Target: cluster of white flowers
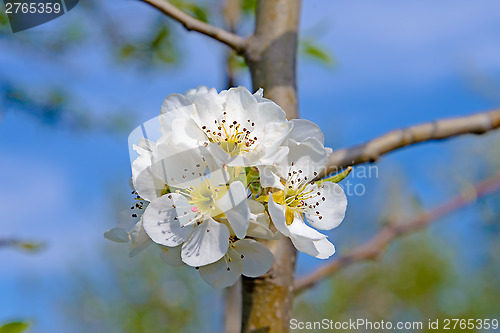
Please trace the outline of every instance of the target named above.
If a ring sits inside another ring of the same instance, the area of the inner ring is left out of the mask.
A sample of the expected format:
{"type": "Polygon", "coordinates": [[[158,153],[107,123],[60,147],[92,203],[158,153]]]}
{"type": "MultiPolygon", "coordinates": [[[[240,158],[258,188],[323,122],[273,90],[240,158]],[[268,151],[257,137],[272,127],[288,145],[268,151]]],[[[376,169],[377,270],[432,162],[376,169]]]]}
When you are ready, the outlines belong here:
{"type": "Polygon", "coordinates": [[[164,261],[173,265],[188,265],[196,268],[203,279],[214,287],[223,288],[234,284],[241,275],[256,277],[265,274],[273,265],[273,254],[257,239],[277,239],[282,235],[289,237],[299,251],[321,259],[329,258],[335,251],[334,245],[318,230],[329,230],[339,225],[345,214],[347,199],[340,186],[331,181],[315,182],[315,178],[323,169],[331,150],[324,147],[324,135],[316,124],[306,120],[287,120],[284,112],[278,105],[262,96],[262,89],[253,94],[241,87],[222,91],[201,87],[184,95],[173,94],[165,98],[159,118],[160,137],[152,141],[145,135],[132,146],[139,156],[132,163],[132,181],[137,203],[132,207],[141,213],[132,213],[138,220],[130,231],[117,227],[105,233],[106,238],[121,242],[132,242],[131,256],[152,243],[160,246],[164,261]]]}

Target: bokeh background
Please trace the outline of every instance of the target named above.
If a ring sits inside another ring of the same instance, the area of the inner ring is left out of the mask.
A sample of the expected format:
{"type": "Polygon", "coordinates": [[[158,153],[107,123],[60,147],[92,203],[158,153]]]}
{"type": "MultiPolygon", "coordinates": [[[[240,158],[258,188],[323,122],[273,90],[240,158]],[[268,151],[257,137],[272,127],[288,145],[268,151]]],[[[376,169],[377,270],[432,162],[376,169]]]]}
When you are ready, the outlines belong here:
{"type": "MultiPolygon", "coordinates": [[[[223,331],[224,294],[206,285],[194,270],[166,268],[154,247],[129,260],[127,246],[108,242],[102,234],[114,226],[127,224],[133,198],[129,190],[130,164],[127,141],[129,131],[158,114],[164,97],[202,85],[224,90],[228,84],[251,86],[243,60],[229,53],[225,46],[198,34],[185,31],[182,27],[140,1],[124,0],[109,2],[81,0],[79,5],[60,18],[24,32],[12,34],[2,6],[0,22],[0,325],[15,321],[30,323],[30,332],[217,332],[223,331]]],[[[301,20],[298,83],[301,116],[319,124],[325,134],[327,145],[334,148],[355,145],[393,129],[444,117],[464,115],[500,106],[500,3],[495,0],[345,1],[303,0],[301,20]]],[[[297,298],[294,317],[303,320],[341,320],[363,318],[374,320],[423,320],[439,318],[500,318],[500,194],[487,196],[437,222],[426,230],[394,242],[380,260],[351,266],[297,298]]],[[[347,216],[342,225],[329,233],[339,255],[367,239],[390,220],[403,223],[420,212],[436,206],[500,170],[500,133],[480,136],[466,136],[444,142],[423,144],[384,156],[375,168],[357,167],[344,185],[351,184],[347,216]]],[[[236,31],[244,36],[252,33],[254,0],[242,0],[239,13],[224,11],[224,1],[175,1],[171,2],[199,18],[229,29],[227,17],[233,17],[236,31]]],[[[325,262],[299,254],[297,276],[302,276],[325,262]]]]}

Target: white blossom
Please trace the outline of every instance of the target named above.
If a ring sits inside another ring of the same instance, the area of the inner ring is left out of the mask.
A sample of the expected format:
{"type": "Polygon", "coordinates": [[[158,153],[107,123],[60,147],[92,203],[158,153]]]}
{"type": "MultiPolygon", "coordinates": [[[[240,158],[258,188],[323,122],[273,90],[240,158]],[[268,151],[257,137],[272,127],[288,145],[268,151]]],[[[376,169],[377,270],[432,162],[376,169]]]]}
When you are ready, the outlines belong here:
{"type": "Polygon", "coordinates": [[[280,232],[291,239],[296,248],[300,251],[321,259],[327,258],[334,254],[335,249],[332,243],[328,241],[327,236],[314,229],[327,230],[333,229],[341,223],[344,217],[347,204],[347,199],[341,187],[337,184],[330,182],[325,182],[319,186],[312,181],[325,166],[330,150],[324,147],[322,142],[323,136],[318,137],[321,132],[314,124],[296,120],[293,127],[301,127],[302,131],[292,131],[286,141],[289,148],[287,160],[271,168],[267,167],[261,170],[267,177],[260,177],[264,184],[279,190],[269,195],[268,210],[274,225],[280,232]],[[305,224],[304,217],[307,221],[309,225],[305,224]]]}
{"type": "Polygon", "coordinates": [[[131,179],[135,203],[131,207],[131,214],[136,222],[130,230],[115,228],[106,232],[104,237],[117,242],[130,243],[130,257],[152,244],[156,244],[165,263],[173,266],[188,265],[197,269],[202,279],[217,289],[233,285],[240,276],[257,277],[265,274],[271,268],[274,258],[270,250],[257,240],[278,239],[282,234],[290,239],[298,250],[321,259],[327,258],[334,254],[336,248],[320,230],[330,230],[339,225],[344,217],[348,201],[340,186],[330,181],[316,183],[315,178],[324,168],[331,149],[324,147],[324,137],[318,125],[306,120],[286,120],[285,113],[278,105],[262,96],[262,89],[253,94],[241,87],[218,92],[214,89],[202,87],[184,93],[168,95],[163,104],[160,116],[139,126],[130,136],[132,171],[131,179]]]}
{"type": "Polygon", "coordinates": [[[287,152],[287,148],[281,144],[290,131],[291,123],[287,121],[284,111],[275,103],[262,97],[262,89],[253,95],[244,87],[233,88],[219,93],[214,89],[202,87],[195,90],[188,91],[185,95],[176,94],[168,95],[163,104],[160,120],[164,134],[162,139],[174,144],[181,143],[193,146],[206,146],[213,155],[223,164],[244,166],[269,165],[283,158],[287,152]]]}
{"type": "Polygon", "coordinates": [[[170,247],[182,245],[181,258],[186,264],[196,267],[212,263],[220,259],[226,252],[229,242],[230,233],[228,227],[219,220],[226,219],[238,238],[244,238],[250,222],[250,210],[246,201],[247,194],[245,186],[240,181],[234,181],[227,185],[228,177],[224,169],[209,169],[210,165],[214,167],[202,153],[200,149],[183,150],[176,146],[161,144],[152,153],[152,160],[149,174],[163,182],[166,193],[159,197],[152,200],[143,215],[143,224],[147,233],[155,243],[170,247]]]}

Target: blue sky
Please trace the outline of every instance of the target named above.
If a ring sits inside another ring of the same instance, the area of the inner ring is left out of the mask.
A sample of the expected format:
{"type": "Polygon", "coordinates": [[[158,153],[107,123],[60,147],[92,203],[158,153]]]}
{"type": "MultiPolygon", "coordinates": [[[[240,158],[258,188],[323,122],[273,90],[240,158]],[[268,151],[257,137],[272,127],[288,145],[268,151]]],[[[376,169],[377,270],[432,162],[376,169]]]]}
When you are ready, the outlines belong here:
{"type": "MultiPolygon", "coordinates": [[[[500,99],[481,85],[485,78],[499,79],[500,73],[500,2],[492,0],[473,2],[465,0],[419,1],[347,1],[305,0],[303,6],[301,35],[316,38],[331,51],[337,64],[331,69],[300,58],[298,72],[300,111],[302,116],[319,124],[325,133],[328,145],[337,148],[359,143],[392,129],[447,116],[463,115],[495,107],[500,99]]],[[[2,235],[46,241],[46,250],[34,256],[12,250],[1,250],[0,258],[0,321],[20,317],[36,318],[35,331],[65,332],[59,301],[75,267],[87,267],[92,270],[105,271],[99,254],[105,244],[102,233],[117,223],[109,197],[121,193],[127,197],[130,168],[126,135],[86,134],[41,125],[27,115],[8,112],[0,120],[0,185],[0,202],[4,203],[1,220],[2,235]]],[[[223,87],[223,57],[224,47],[198,34],[177,30],[183,46],[183,63],[176,68],[147,72],[111,63],[105,42],[96,33],[92,40],[72,49],[69,56],[48,57],[41,52],[26,52],[14,42],[26,35],[43,38],[50,36],[79,17],[77,7],[61,18],[26,32],[5,35],[0,38],[0,55],[0,74],[43,93],[47,84],[62,85],[68,88],[80,103],[79,107],[109,112],[123,109],[136,111],[138,124],[158,115],[164,96],[202,85],[223,87]]],[[[330,235],[340,250],[351,245],[352,231],[363,226],[354,218],[369,209],[377,210],[375,197],[392,175],[399,174],[410,177],[407,186],[421,197],[426,206],[431,206],[451,196],[450,190],[441,185],[453,180],[453,174],[440,173],[440,183],[427,170],[436,166],[443,168],[462,146],[480,144],[482,138],[465,138],[456,142],[422,145],[384,157],[379,166],[379,179],[355,180],[365,183],[367,192],[363,198],[351,198],[347,222],[330,235]]],[[[123,26],[132,33],[143,28],[157,14],[153,9],[136,1],[118,1],[107,6],[111,22],[130,22],[123,26]]],[[[298,270],[302,272],[322,263],[301,255],[298,270]]],[[[460,222],[470,228],[475,213],[465,212],[460,222]]],[[[249,86],[249,78],[244,76],[241,83],[249,86]]]]}

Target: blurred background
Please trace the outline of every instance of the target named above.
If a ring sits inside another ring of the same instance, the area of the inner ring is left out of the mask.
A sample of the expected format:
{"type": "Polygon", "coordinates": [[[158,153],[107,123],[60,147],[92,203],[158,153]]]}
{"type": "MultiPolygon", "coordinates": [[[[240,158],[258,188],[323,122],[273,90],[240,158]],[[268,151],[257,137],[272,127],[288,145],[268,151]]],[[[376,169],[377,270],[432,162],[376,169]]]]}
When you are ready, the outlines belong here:
{"type": "MultiPolygon", "coordinates": [[[[108,2],[82,0],[72,11],[55,20],[32,29],[12,34],[3,7],[0,16],[0,225],[0,326],[17,321],[17,327],[29,326],[28,332],[222,332],[225,295],[205,284],[194,270],[165,267],[154,247],[129,260],[126,245],[111,243],[102,237],[105,230],[129,223],[130,204],[133,200],[129,186],[131,171],[126,137],[135,126],[158,115],[162,101],[170,93],[180,93],[200,85],[224,89],[230,84],[251,87],[244,61],[213,40],[186,30],[141,1],[123,0],[108,2]]],[[[500,4],[497,0],[385,1],[347,1],[303,0],[298,69],[300,116],[320,124],[328,145],[334,149],[358,144],[390,130],[445,117],[459,116],[500,106],[500,4]]],[[[425,230],[395,241],[380,260],[351,266],[297,297],[294,317],[303,320],[344,320],[362,318],[373,320],[426,320],[438,318],[500,318],[500,196],[497,192],[442,219],[425,230]]],[[[439,143],[427,143],[384,156],[374,167],[359,166],[342,185],[350,197],[346,220],[329,234],[339,255],[366,240],[389,221],[404,223],[419,213],[437,206],[500,170],[500,132],[478,136],[466,136],[439,143]]],[[[245,35],[252,33],[254,0],[243,0],[234,7],[219,1],[176,1],[172,3],[200,19],[245,35]]],[[[299,254],[297,276],[303,276],[326,262],[299,254]]]]}

